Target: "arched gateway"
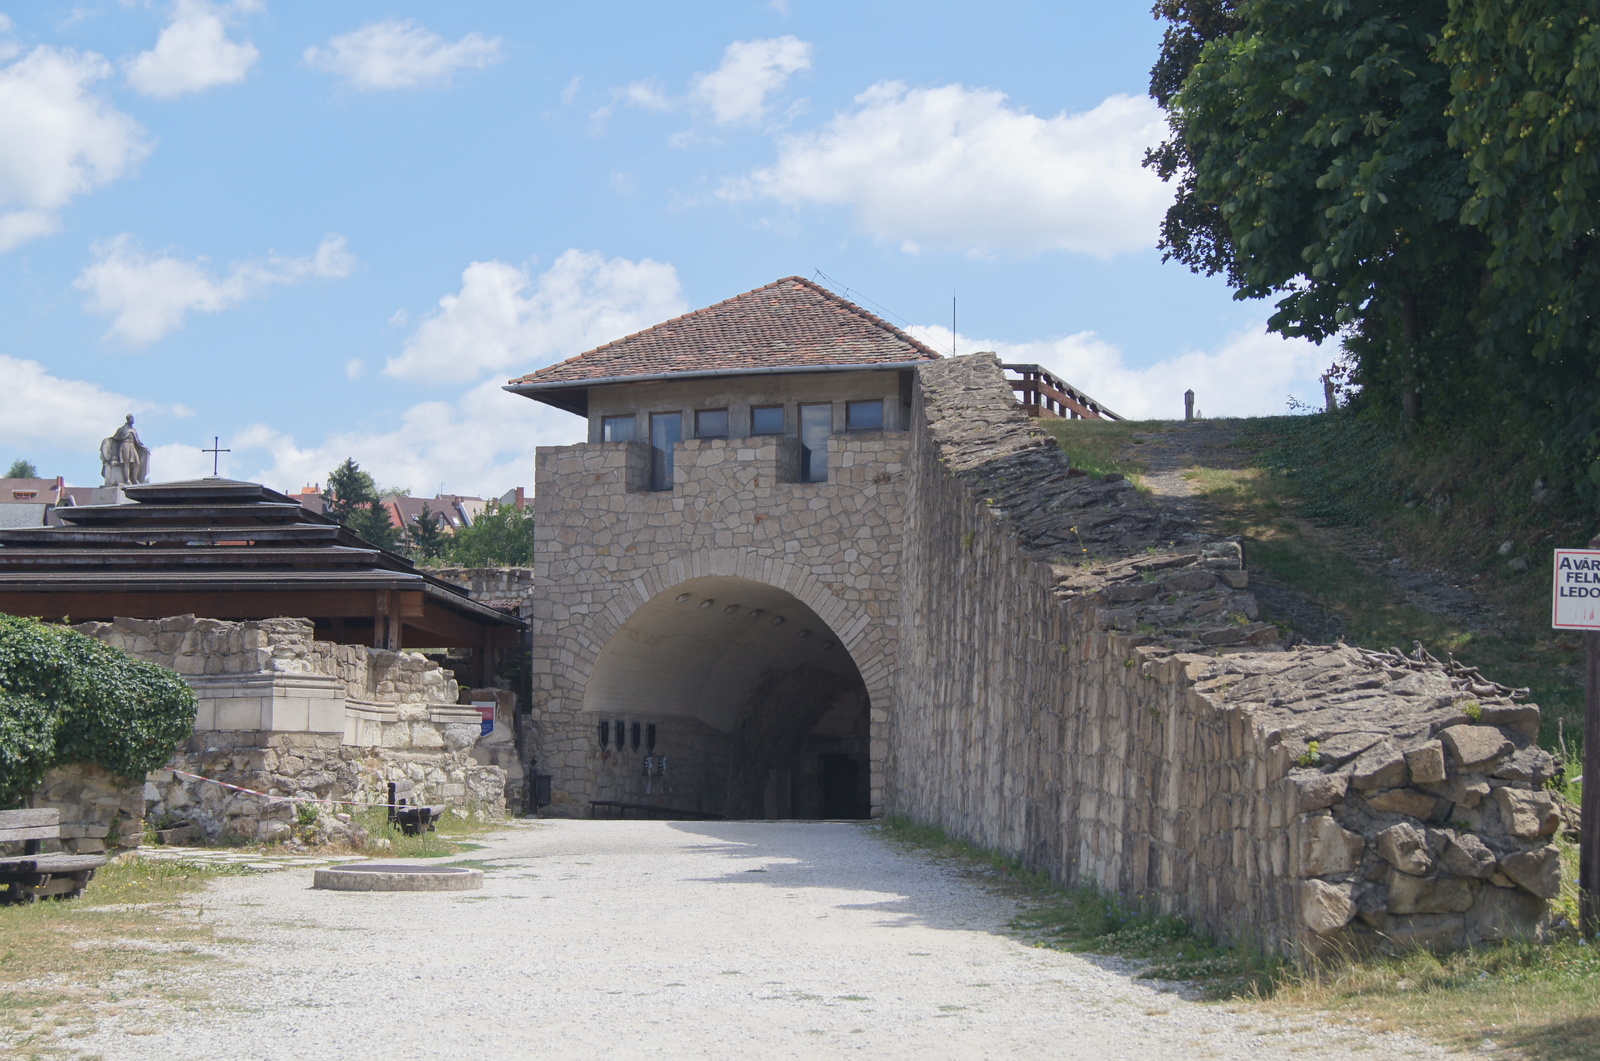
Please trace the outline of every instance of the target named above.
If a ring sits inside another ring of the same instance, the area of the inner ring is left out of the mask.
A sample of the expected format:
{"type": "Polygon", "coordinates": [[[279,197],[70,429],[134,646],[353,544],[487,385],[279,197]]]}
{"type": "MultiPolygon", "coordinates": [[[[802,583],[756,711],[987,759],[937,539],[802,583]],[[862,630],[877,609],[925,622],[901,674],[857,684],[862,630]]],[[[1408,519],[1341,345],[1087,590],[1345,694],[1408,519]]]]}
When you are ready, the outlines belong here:
{"type": "Polygon", "coordinates": [[[664,804],[734,817],[861,818],[870,813],[870,693],[848,648],[836,631],[798,597],[774,586],[738,577],[710,576],[685,581],[645,602],[615,631],[597,657],[584,693],[583,710],[597,744],[603,723],[611,730],[613,755],[605,756],[597,772],[597,793],[616,801],[645,803],[658,796],[664,804]],[[648,769],[642,769],[632,742],[638,726],[648,769]]]}
{"type": "Polygon", "coordinates": [[[515,380],[506,388],[588,418],[588,443],[537,451],[532,753],[553,782],[551,814],[584,814],[596,800],[729,816],[831,817],[881,815],[895,650],[910,398],[915,363],[938,356],[904,333],[808,281],[791,277],[515,380]]]}

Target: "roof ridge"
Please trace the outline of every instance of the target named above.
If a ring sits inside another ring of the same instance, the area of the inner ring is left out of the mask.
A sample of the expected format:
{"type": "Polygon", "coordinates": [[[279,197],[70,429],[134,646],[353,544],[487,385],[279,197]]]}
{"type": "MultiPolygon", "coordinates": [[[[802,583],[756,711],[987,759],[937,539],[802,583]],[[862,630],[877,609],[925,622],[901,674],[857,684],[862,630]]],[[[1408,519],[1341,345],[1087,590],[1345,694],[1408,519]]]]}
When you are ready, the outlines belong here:
{"type": "Polygon", "coordinates": [[[507,381],[509,388],[567,379],[576,384],[585,378],[647,374],[652,362],[666,372],[691,370],[682,356],[686,350],[698,351],[703,360],[725,362],[704,367],[732,368],[727,359],[739,360],[765,350],[782,365],[872,363],[939,359],[941,355],[924,342],[815,280],[792,274],[657,323],[507,381]],[[599,370],[612,364],[634,366],[615,373],[599,370]]]}
{"type": "Polygon", "coordinates": [[[610,341],[537,370],[507,382],[514,383],[535,373],[572,362],[634,339],[670,325],[718,308],[737,300],[767,289],[775,287],[789,279],[802,279],[798,277],[786,277],[729,297],[710,305],[689,311],[610,341]]]}
{"type": "Polygon", "coordinates": [[[798,281],[848,309],[869,322],[889,332],[934,358],[942,358],[942,355],[908,333],[847,298],[812,280],[798,276],[790,276],[774,283],[780,283],[790,280],[798,281]]]}

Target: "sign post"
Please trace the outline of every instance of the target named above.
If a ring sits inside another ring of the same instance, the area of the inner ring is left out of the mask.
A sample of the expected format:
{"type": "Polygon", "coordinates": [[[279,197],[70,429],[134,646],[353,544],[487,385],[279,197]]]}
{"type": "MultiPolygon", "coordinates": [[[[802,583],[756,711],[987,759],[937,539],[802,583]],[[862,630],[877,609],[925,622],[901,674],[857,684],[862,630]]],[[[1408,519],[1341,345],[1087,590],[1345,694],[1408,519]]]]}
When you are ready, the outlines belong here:
{"type": "Polygon", "coordinates": [[[1580,930],[1586,938],[1600,932],[1600,537],[1590,541],[1588,549],[1555,549],[1553,597],[1553,628],[1584,630],[1587,645],[1580,850],[1580,930]]]}

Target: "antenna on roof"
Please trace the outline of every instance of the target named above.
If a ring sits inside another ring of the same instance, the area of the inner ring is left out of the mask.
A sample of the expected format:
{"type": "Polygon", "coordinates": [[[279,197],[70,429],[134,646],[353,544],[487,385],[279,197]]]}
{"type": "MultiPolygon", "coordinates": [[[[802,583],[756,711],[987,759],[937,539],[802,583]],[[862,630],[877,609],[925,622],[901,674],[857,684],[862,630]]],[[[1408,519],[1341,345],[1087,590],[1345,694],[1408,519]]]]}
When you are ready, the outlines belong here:
{"type": "Polygon", "coordinates": [[[883,315],[897,321],[909,332],[920,332],[925,338],[926,345],[934,345],[934,337],[912,323],[858,291],[843,284],[818,268],[813,271],[813,279],[831,286],[836,292],[846,298],[868,303],[883,315]]]}

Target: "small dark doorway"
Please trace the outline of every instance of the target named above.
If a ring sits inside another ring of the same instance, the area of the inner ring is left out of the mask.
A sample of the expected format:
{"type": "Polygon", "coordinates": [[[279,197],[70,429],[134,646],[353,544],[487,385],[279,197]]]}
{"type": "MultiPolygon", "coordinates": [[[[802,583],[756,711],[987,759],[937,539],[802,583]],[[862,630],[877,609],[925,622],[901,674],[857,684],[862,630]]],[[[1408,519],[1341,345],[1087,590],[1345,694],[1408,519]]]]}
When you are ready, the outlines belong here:
{"type": "Polygon", "coordinates": [[[821,817],[827,819],[863,819],[869,816],[869,808],[862,797],[861,762],[843,753],[822,753],[819,757],[821,800],[821,817]]]}

